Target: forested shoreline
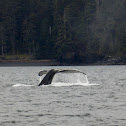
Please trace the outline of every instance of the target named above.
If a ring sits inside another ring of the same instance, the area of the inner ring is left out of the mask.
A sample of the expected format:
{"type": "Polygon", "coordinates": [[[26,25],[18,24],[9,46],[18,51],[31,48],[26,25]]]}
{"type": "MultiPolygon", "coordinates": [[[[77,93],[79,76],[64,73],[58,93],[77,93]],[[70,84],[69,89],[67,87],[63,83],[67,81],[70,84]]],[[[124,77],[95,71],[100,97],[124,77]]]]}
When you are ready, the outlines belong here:
{"type": "Polygon", "coordinates": [[[19,54],[30,55],[34,59],[47,59],[56,60],[62,63],[64,62],[69,63],[92,63],[100,61],[107,60],[111,57],[117,59],[117,57],[124,57],[124,60],[126,60],[126,6],[126,0],[0,0],[0,56],[11,55],[21,55],[19,54]]]}

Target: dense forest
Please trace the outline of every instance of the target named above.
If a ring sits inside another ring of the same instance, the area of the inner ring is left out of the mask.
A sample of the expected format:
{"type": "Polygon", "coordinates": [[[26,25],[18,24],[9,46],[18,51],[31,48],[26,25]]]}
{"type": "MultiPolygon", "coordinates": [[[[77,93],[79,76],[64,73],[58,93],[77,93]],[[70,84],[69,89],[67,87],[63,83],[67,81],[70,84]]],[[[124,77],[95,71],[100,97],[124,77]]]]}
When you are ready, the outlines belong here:
{"type": "Polygon", "coordinates": [[[17,54],[27,54],[37,59],[55,59],[61,62],[72,62],[70,63],[79,62],[88,63],[97,61],[106,57],[111,56],[115,57],[122,56],[126,56],[126,4],[126,0],[0,0],[0,55],[4,55],[9,54],[13,55],[17,54]]]}

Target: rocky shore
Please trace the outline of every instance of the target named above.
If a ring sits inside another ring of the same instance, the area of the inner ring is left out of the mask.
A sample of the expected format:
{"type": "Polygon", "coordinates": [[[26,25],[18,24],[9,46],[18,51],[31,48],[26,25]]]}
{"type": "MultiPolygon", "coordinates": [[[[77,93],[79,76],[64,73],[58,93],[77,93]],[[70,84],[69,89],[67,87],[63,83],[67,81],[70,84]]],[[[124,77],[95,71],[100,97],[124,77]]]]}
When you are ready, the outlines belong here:
{"type": "Polygon", "coordinates": [[[95,63],[95,64],[104,65],[126,65],[126,56],[124,57],[114,57],[108,56],[110,57],[107,57],[102,60],[95,63]]]}

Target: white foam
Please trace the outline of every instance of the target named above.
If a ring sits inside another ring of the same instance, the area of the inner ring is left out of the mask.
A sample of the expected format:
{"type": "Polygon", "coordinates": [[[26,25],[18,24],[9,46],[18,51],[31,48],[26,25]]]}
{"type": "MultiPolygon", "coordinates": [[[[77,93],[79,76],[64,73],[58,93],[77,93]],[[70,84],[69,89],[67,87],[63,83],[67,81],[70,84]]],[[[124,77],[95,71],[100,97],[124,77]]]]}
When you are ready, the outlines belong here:
{"type": "Polygon", "coordinates": [[[99,86],[99,84],[95,84],[83,83],[53,83],[49,86],[99,86]]]}
{"type": "Polygon", "coordinates": [[[33,86],[35,85],[31,85],[21,84],[16,84],[11,87],[22,87],[20,86],[26,87],[33,86]]]}

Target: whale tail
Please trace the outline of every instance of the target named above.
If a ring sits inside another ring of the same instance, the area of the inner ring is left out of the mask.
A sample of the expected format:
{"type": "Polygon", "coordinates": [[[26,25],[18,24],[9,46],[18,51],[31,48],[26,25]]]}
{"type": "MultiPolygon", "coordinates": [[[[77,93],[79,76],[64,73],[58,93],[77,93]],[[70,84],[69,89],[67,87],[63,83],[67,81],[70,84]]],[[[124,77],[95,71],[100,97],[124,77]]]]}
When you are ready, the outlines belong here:
{"type": "MultiPolygon", "coordinates": [[[[55,73],[81,73],[85,75],[87,75],[85,73],[77,70],[56,70],[57,72],[55,73]]],[[[46,70],[42,70],[44,71],[41,71],[37,74],[40,76],[42,76],[48,73],[50,71],[46,70]]]]}
{"type": "Polygon", "coordinates": [[[37,74],[40,76],[44,75],[45,73],[46,75],[48,71],[46,70],[42,70],[44,71],[41,71],[37,74]]]}
{"type": "Polygon", "coordinates": [[[48,85],[51,84],[53,78],[56,73],[81,73],[85,75],[86,75],[86,74],[80,71],[76,70],[56,70],[52,69],[48,71],[46,70],[41,71],[37,74],[40,76],[44,76],[42,75],[47,74],[45,76],[38,86],[44,85],[48,85]]]}

